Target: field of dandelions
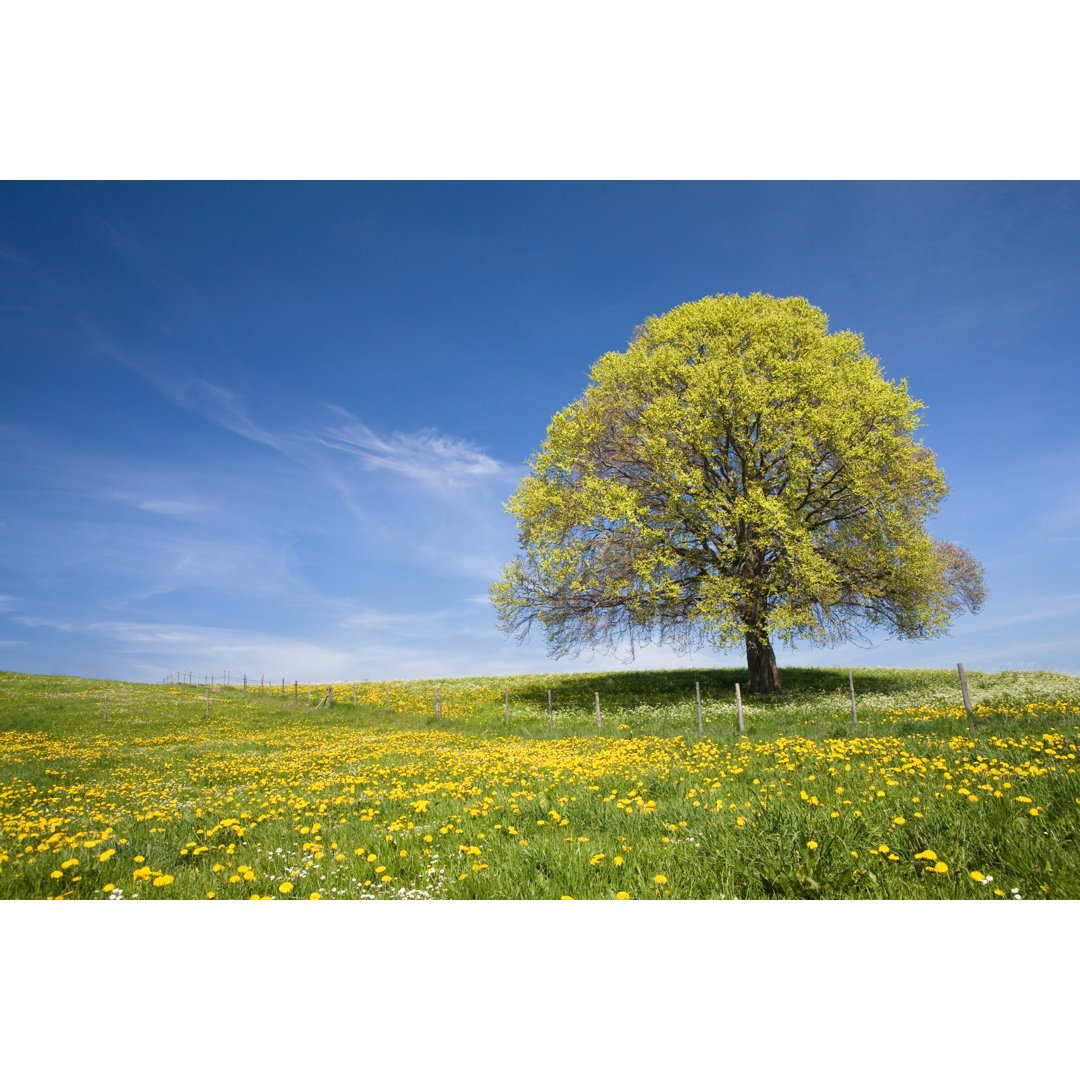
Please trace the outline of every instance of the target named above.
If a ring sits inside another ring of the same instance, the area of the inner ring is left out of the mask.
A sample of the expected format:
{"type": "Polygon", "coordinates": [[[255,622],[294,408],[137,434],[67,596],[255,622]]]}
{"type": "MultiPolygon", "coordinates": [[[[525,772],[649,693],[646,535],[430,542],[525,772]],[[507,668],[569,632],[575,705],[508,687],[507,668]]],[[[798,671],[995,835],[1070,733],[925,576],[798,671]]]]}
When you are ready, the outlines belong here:
{"type": "Polygon", "coordinates": [[[0,673],[0,899],[555,899],[946,898],[994,900],[1080,899],[1078,744],[1080,740],[1080,678],[1034,672],[967,673],[974,711],[966,715],[955,671],[856,669],[858,723],[852,721],[847,669],[784,669],[784,693],[773,700],[743,695],[743,732],[738,727],[733,686],[746,671],[703,669],[335,685],[251,684],[247,686],[149,685],[0,673]]]}

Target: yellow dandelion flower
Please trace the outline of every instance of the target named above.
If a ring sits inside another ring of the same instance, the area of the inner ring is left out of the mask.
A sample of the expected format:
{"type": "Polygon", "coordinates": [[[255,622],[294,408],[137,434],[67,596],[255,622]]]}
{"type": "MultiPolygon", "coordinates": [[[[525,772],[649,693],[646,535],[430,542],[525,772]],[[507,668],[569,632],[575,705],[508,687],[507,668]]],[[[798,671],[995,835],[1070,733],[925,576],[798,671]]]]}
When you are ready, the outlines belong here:
{"type": "Polygon", "coordinates": [[[167,874],[161,874],[154,878],[152,883],[154,887],[163,887],[171,884],[174,880],[174,876],[167,874]]]}
{"type": "Polygon", "coordinates": [[[932,849],[926,849],[914,856],[915,859],[919,859],[935,861],[937,860],[937,855],[932,849]]]}
{"type": "Polygon", "coordinates": [[[312,892],[309,897],[310,900],[320,900],[321,898],[319,892],[312,892]]]}
{"type": "Polygon", "coordinates": [[[287,881],[280,884],[278,888],[279,893],[288,895],[287,894],[293,891],[294,886],[292,882],[287,881]]]}
{"type": "Polygon", "coordinates": [[[211,890],[206,893],[206,898],[210,900],[215,899],[216,895],[215,891],[211,890]]]}
{"type": "Polygon", "coordinates": [[[906,819],[902,816],[898,816],[893,819],[894,824],[902,825],[906,824],[906,819]]]}
{"type": "Polygon", "coordinates": [[[620,855],[618,855],[613,858],[613,863],[616,867],[620,867],[624,865],[625,859],[620,855]]]}
{"type": "Polygon", "coordinates": [[[629,893],[625,891],[619,891],[616,895],[616,900],[626,900],[630,899],[629,893]]]}
{"type": "Polygon", "coordinates": [[[661,885],[666,884],[668,880],[665,875],[659,874],[654,876],[654,883],[661,885]]]}
{"type": "Polygon", "coordinates": [[[977,870],[972,870],[969,875],[972,880],[978,883],[981,883],[985,881],[985,875],[981,872],[977,870]]]}
{"type": "Polygon", "coordinates": [[[63,878],[63,870],[53,870],[50,876],[55,879],[63,878]]]}
{"type": "Polygon", "coordinates": [[[98,854],[99,861],[104,862],[111,858],[115,853],[115,849],[110,848],[98,854]]]}
{"type": "Polygon", "coordinates": [[[811,850],[816,850],[819,845],[815,840],[808,841],[806,846],[811,850]]]}
{"type": "Polygon", "coordinates": [[[114,883],[108,883],[102,887],[102,891],[107,893],[113,891],[116,887],[114,883]]]}

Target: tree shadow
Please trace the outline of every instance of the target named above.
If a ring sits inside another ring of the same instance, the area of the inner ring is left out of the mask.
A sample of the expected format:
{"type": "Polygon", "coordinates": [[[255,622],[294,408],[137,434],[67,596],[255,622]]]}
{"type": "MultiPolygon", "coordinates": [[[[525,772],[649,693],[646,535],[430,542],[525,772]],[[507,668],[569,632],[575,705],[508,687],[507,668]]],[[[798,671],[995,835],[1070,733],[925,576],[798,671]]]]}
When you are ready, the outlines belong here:
{"type": "MultiPolygon", "coordinates": [[[[695,683],[699,685],[702,697],[712,699],[734,697],[735,683],[739,684],[742,697],[756,705],[784,704],[795,697],[816,694],[826,695],[849,691],[848,668],[786,667],[780,669],[781,691],[775,695],[752,695],[746,690],[749,679],[747,668],[714,668],[710,667],[645,671],[558,674],[551,676],[550,688],[540,675],[531,685],[511,690],[511,698],[546,708],[549,687],[557,705],[585,708],[593,707],[596,692],[600,694],[601,702],[663,704],[695,700],[695,683]]],[[[941,685],[943,679],[956,674],[943,669],[860,668],[854,670],[855,694],[868,693],[890,694],[941,685]]]]}

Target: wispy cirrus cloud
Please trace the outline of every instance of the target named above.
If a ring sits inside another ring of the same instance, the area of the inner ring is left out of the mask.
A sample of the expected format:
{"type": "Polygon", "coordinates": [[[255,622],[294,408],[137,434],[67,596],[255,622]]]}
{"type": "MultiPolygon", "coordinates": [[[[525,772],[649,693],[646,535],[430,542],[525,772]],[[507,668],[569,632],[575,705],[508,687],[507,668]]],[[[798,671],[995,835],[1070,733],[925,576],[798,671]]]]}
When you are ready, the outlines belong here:
{"type": "Polygon", "coordinates": [[[123,346],[87,319],[78,319],[80,327],[102,355],[140,376],[168,401],[249,440],[285,451],[290,442],[272,429],[261,425],[252,419],[239,395],[202,377],[190,366],[177,357],[170,357],[166,361],[123,346]]]}
{"type": "Polygon", "coordinates": [[[75,632],[77,628],[74,623],[63,621],[33,616],[11,615],[10,621],[29,628],[44,628],[64,632],[75,632]]]}
{"type": "Polygon", "coordinates": [[[149,499],[136,501],[135,505],[140,509],[150,513],[172,516],[178,515],[183,516],[196,514],[204,512],[206,508],[205,504],[197,502],[178,500],[149,499]]]}
{"type": "Polygon", "coordinates": [[[480,479],[501,478],[508,474],[509,467],[490,456],[468,441],[441,434],[433,429],[424,429],[410,433],[396,432],[386,438],[377,434],[372,429],[338,406],[327,406],[331,411],[342,418],[342,422],[324,431],[317,439],[322,445],[353,457],[359,468],[367,470],[385,470],[427,485],[460,487],[480,479]]]}
{"type": "Polygon", "coordinates": [[[273,448],[311,471],[338,491],[349,487],[348,476],[359,472],[388,473],[435,491],[516,480],[519,468],[497,459],[469,441],[428,427],[411,432],[378,433],[343,407],[328,403],[323,407],[336,418],[333,423],[312,423],[288,429],[256,420],[239,394],[204,378],[174,358],[165,363],[120,346],[85,320],[81,325],[102,353],[145,379],[172,404],[188,410],[245,439],[273,448]],[[342,457],[353,467],[342,474],[342,457]]]}
{"type": "Polygon", "coordinates": [[[398,621],[389,616],[360,635],[337,635],[331,644],[306,635],[284,635],[249,629],[181,623],[154,623],[118,620],[94,622],[81,629],[109,643],[130,659],[131,668],[157,680],[178,666],[205,673],[229,671],[233,679],[265,677],[270,681],[371,680],[460,675],[475,666],[467,650],[447,647],[437,632],[424,639],[399,631],[387,633],[387,626],[398,621]]]}

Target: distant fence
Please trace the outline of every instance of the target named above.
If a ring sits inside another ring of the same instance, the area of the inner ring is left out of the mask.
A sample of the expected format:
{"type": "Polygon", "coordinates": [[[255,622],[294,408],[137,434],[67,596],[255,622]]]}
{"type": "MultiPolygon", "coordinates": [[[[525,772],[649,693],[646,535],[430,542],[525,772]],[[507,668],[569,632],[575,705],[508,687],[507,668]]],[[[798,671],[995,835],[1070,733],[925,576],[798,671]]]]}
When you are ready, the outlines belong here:
{"type": "MultiPolygon", "coordinates": [[[[207,688],[207,715],[209,715],[209,690],[215,687],[241,689],[245,694],[254,693],[305,702],[319,709],[322,705],[345,704],[385,706],[386,711],[433,716],[437,718],[470,718],[480,708],[492,706],[503,698],[505,725],[509,729],[511,717],[510,689],[488,683],[459,686],[451,689],[448,702],[440,693],[440,686],[434,685],[420,689],[417,682],[302,683],[297,680],[268,681],[262,675],[257,684],[245,674],[236,679],[228,669],[220,675],[184,670],[165,677],[162,683],[203,686],[207,688]]],[[[962,704],[968,718],[972,718],[972,706],[963,663],[957,665],[962,704]]],[[[745,731],[741,685],[737,682],[732,685],[739,732],[745,731]]],[[[853,669],[848,668],[852,727],[858,726],[858,711],[853,669]]],[[[694,682],[697,730],[703,734],[703,723],[700,682],[694,682]]],[[[597,731],[603,730],[603,715],[600,692],[595,691],[594,702],[597,731]]],[[[552,690],[547,691],[548,730],[554,731],[554,709],[552,690]]]]}

